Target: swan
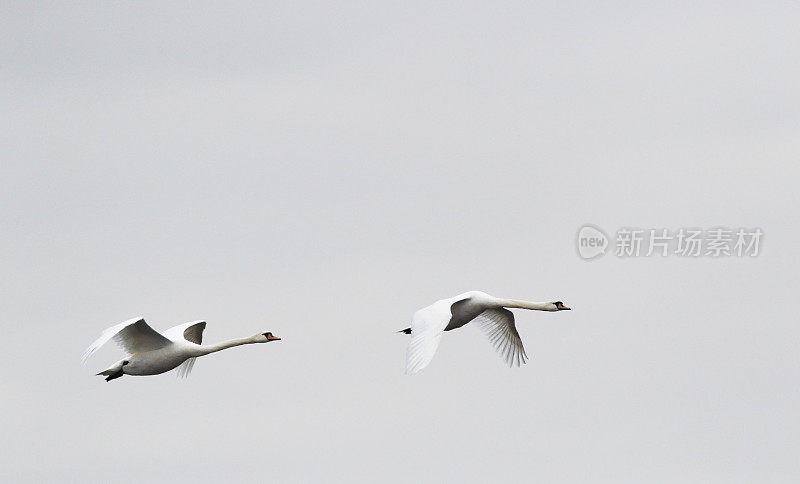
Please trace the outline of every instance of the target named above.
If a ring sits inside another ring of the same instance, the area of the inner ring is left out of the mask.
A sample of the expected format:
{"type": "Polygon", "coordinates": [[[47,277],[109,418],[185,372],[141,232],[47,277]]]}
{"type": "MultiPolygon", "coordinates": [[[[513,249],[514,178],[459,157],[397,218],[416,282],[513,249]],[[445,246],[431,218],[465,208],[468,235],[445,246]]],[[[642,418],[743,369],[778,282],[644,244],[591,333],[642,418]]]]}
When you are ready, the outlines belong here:
{"type": "Polygon", "coordinates": [[[443,332],[459,328],[472,321],[477,322],[496,349],[510,366],[524,364],[528,360],[522,342],[516,327],[513,313],[505,308],[516,308],[546,311],[570,310],[560,301],[539,303],[508,299],[501,299],[479,291],[470,291],[453,297],[440,300],[414,313],[410,327],[397,332],[413,335],[406,352],[406,374],[415,374],[427,366],[432,359],[438,347],[443,332]]]}
{"type": "Polygon", "coordinates": [[[160,374],[180,366],[177,376],[185,377],[190,374],[197,357],[202,356],[236,346],[257,343],[264,343],[281,340],[270,332],[260,333],[250,337],[230,340],[212,345],[202,345],[202,336],[206,325],[206,321],[194,321],[181,324],[160,333],[149,326],[142,317],[138,317],[123,322],[103,331],[98,339],[88,347],[82,358],[84,363],[96,351],[112,338],[129,355],[97,375],[107,376],[107,382],[125,375],[153,375],[160,374]]]}

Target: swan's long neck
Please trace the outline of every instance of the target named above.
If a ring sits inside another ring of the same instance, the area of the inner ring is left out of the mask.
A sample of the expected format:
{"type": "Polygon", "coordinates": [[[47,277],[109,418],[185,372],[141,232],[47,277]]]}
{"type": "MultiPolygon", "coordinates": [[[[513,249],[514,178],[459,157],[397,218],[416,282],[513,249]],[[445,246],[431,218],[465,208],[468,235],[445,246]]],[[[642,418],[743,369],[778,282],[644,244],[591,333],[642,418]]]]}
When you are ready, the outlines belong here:
{"type": "Polygon", "coordinates": [[[198,356],[201,356],[216,352],[233,347],[248,344],[257,343],[252,337],[234,339],[226,341],[211,345],[199,345],[198,352],[199,352],[198,356]]]}
{"type": "Polygon", "coordinates": [[[498,299],[497,302],[501,307],[510,308],[518,308],[532,310],[552,311],[556,310],[552,303],[546,302],[541,303],[525,301],[510,299],[498,299]]]}

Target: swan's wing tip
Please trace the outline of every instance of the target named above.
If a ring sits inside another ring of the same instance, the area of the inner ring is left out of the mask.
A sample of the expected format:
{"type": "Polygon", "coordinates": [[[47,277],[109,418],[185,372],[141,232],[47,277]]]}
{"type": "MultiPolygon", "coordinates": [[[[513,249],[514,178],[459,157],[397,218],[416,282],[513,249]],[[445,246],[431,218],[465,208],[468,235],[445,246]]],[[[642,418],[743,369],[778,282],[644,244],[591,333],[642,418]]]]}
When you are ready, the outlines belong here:
{"type": "Polygon", "coordinates": [[[102,336],[86,349],[81,356],[81,363],[86,364],[88,360],[105,342],[101,342],[102,336]]]}
{"type": "Polygon", "coordinates": [[[427,367],[432,362],[432,356],[428,361],[416,359],[407,365],[405,373],[408,375],[414,375],[418,373],[427,367]]]}
{"type": "Polygon", "coordinates": [[[196,357],[186,359],[182,364],[178,366],[176,373],[176,377],[179,379],[184,379],[188,378],[192,371],[194,364],[196,360],[196,357]]]}

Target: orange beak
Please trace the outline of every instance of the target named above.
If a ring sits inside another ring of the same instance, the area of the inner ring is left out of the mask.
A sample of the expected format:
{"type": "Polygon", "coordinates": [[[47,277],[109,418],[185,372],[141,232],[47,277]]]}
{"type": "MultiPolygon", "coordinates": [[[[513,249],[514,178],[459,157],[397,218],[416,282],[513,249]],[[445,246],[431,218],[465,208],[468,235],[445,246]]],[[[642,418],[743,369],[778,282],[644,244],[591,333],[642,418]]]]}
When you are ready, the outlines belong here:
{"type": "Polygon", "coordinates": [[[279,337],[274,336],[270,334],[270,335],[267,336],[268,341],[272,341],[281,340],[281,338],[279,337]]]}
{"type": "Polygon", "coordinates": [[[558,310],[569,310],[572,308],[567,307],[562,304],[559,304],[556,306],[558,310]]]}

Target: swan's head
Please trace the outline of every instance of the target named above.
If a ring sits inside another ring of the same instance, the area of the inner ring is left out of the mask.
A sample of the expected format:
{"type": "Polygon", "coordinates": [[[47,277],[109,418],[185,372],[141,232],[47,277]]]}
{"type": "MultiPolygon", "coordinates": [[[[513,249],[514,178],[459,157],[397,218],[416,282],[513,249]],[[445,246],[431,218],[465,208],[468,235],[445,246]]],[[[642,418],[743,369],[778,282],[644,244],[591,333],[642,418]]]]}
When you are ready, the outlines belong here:
{"type": "Polygon", "coordinates": [[[556,301],[552,303],[554,305],[555,309],[554,308],[555,311],[566,310],[570,310],[571,308],[564,306],[562,302],[560,301],[556,301]]]}
{"type": "Polygon", "coordinates": [[[266,342],[281,340],[281,338],[279,337],[274,336],[271,332],[265,332],[256,336],[257,342],[262,343],[268,343],[266,342]]]}

